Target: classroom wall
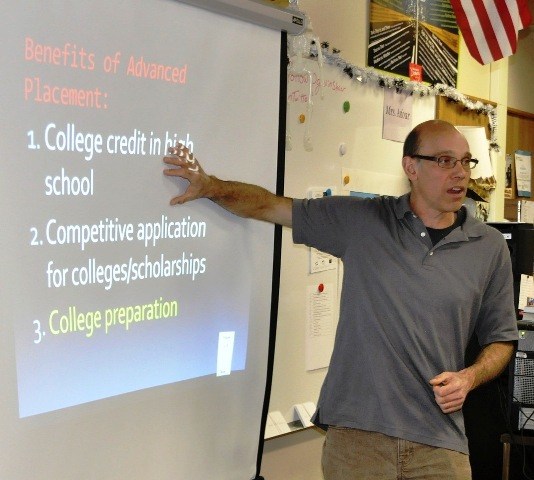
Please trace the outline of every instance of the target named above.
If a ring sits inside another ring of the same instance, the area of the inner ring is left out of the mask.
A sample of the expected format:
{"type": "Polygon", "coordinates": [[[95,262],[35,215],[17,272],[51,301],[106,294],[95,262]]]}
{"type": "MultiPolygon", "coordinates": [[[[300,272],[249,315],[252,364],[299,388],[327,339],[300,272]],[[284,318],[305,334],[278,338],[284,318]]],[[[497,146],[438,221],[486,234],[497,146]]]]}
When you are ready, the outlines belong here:
{"type": "MultiPolygon", "coordinates": [[[[328,41],[331,48],[339,48],[341,58],[355,65],[366,66],[369,9],[367,1],[357,2],[350,0],[299,0],[299,8],[310,17],[315,35],[322,41],[328,41]]],[[[317,429],[313,428],[266,440],[262,465],[262,474],[266,480],[323,480],[320,465],[321,450],[325,435],[317,429]]],[[[506,111],[508,103],[508,88],[509,60],[505,59],[483,67],[469,56],[466,47],[462,40],[460,47],[458,90],[467,95],[489,100],[497,103],[498,115],[498,143],[504,147],[506,140],[506,111]]],[[[503,190],[504,176],[504,148],[494,157],[498,187],[491,204],[492,213],[491,220],[502,220],[504,210],[503,190]]],[[[534,93],[523,87],[521,91],[523,100],[519,104],[523,108],[534,103],[534,93]]],[[[515,71],[522,71],[521,85],[533,85],[532,72],[514,65],[515,71]],[[528,74],[531,81],[524,76],[528,74]]],[[[275,365],[275,383],[277,377],[284,374],[275,365]]],[[[524,58],[531,65],[532,54],[531,50],[524,58]]],[[[356,124],[346,128],[359,128],[356,124]]],[[[294,388],[291,384],[288,389],[294,388]]]]}

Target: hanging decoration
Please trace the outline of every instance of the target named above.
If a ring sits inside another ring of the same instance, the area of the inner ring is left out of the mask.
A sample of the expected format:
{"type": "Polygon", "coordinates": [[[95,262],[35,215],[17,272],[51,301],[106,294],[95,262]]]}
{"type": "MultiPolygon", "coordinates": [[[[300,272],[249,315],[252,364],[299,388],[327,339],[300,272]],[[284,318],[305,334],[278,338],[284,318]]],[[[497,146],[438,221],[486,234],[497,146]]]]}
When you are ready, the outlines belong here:
{"type": "Polygon", "coordinates": [[[369,31],[367,51],[367,65],[395,75],[407,76],[414,81],[441,82],[456,87],[457,83],[459,40],[458,29],[449,0],[416,0],[397,2],[378,0],[369,0],[369,31]]]}

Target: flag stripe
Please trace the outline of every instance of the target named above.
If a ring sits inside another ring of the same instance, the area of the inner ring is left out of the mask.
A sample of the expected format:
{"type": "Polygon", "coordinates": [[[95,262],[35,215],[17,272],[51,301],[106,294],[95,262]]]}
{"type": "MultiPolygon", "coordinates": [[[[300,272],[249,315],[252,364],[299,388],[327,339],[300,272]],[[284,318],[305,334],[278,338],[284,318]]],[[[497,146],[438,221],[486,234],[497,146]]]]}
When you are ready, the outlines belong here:
{"type": "Polygon", "coordinates": [[[496,1],[497,2],[491,1],[487,2],[489,19],[491,23],[494,34],[491,38],[487,38],[488,42],[497,42],[501,51],[501,57],[512,55],[515,51],[517,43],[516,29],[511,18],[511,14],[507,6],[504,2],[496,1]]]}
{"type": "Polygon", "coordinates": [[[515,12],[515,17],[520,25],[518,27],[516,23],[516,28],[518,31],[525,28],[531,24],[532,20],[532,12],[530,12],[528,4],[528,0],[517,0],[517,3],[513,2],[515,7],[519,10],[515,12]]]}
{"type": "Polygon", "coordinates": [[[458,26],[463,36],[470,53],[479,63],[483,63],[481,55],[478,48],[478,45],[475,39],[468,18],[468,14],[472,19],[476,14],[472,4],[468,3],[464,9],[461,4],[461,0],[451,0],[451,4],[455,12],[458,26]]]}
{"type": "MultiPolygon", "coordinates": [[[[503,54],[501,50],[487,10],[484,1],[470,0],[463,0],[466,1],[473,1],[480,26],[479,33],[480,31],[480,38],[477,42],[480,46],[480,43],[484,43],[488,46],[489,52],[489,57],[483,57],[484,63],[488,63],[493,59],[498,58],[502,58],[503,54]]],[[[493,3],[493,0],[491,0],[487,3],[493,3]]],[[[478,38],[476,34],[474,38],[478,38]]]]}
{"type": "Polygon", "coordinates": [[[514,27],[515,30],[518,31],[524,28],[523,22],[522,21],[520,9],[518,3],[521,3],[521,0],[516,1],[518,2],[511,2],[508,6],[510,14],[514,27]]]}

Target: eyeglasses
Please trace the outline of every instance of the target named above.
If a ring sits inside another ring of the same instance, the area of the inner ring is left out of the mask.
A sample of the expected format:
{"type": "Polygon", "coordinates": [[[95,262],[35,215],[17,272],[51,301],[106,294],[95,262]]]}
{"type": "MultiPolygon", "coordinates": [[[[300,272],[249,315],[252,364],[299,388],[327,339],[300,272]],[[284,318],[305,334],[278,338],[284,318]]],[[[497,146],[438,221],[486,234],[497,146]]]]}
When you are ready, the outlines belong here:
{"type": "Polygon", "coordinates": [[[469,170],[474,169],[479,162],[477,159],[466,157],[459,159],[447,155],[433,156],[421,155],[415,154],[410,157],[417,158],[431,161],[435,161],[439,167],[446,169],[452,169],[457,165],[458,161],[465,170],[469,170]]]}

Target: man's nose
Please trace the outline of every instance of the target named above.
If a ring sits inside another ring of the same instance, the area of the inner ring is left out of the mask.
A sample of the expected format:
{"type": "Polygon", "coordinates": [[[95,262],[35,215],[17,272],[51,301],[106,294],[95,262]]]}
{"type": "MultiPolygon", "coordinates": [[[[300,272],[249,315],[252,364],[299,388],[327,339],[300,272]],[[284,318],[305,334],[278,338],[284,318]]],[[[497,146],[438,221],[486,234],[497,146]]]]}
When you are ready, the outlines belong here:
{"type": "Polygon", "coordinates": [[[464,178],[470,174],[470,171],[465,169],[462,165],[460,160],[456,160],[456,161],[452,170],[453,170],[453,175],[459,177],[464,178]]]}

